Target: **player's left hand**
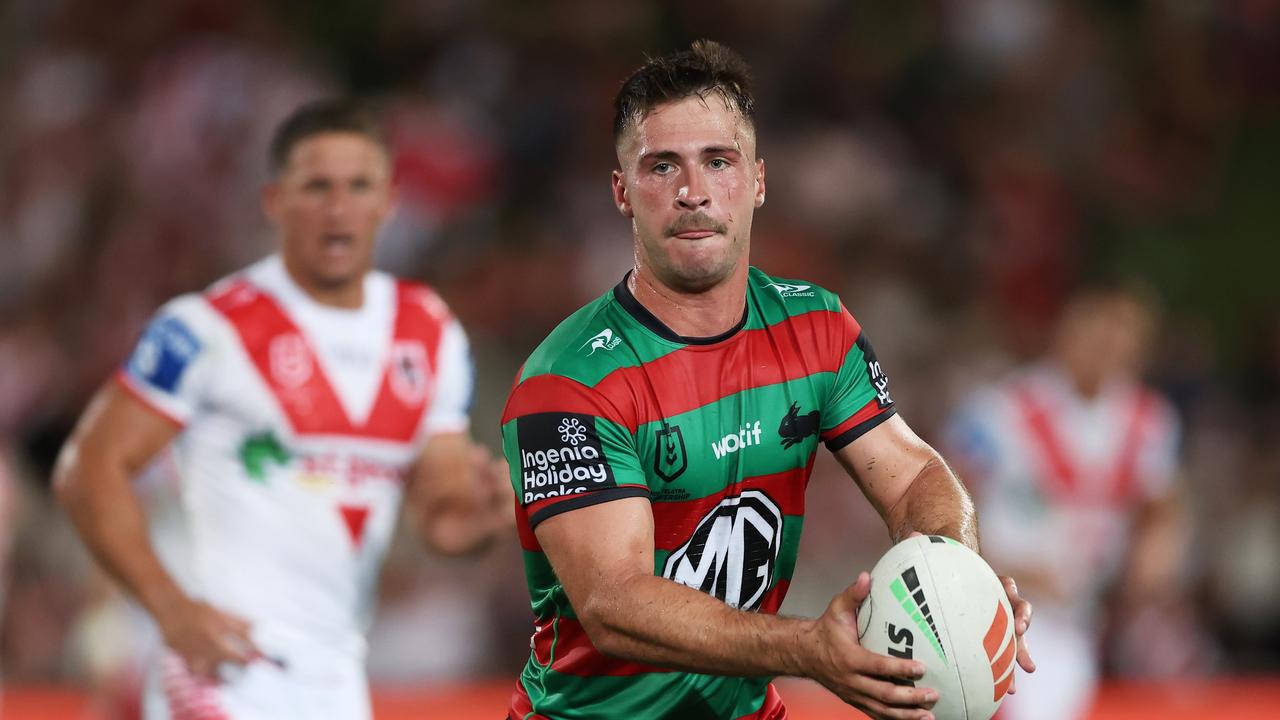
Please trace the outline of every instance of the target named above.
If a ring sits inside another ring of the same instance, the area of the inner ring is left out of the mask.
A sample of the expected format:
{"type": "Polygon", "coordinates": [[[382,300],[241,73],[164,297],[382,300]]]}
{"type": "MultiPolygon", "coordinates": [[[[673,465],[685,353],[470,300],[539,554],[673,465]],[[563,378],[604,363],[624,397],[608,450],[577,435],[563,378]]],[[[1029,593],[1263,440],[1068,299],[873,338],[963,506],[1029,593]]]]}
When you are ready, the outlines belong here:
{"type": "MultiPolygon", "coordinates": [[[[1016,583],[1010,576],[999,576],[1008,597],[1014,616],[1014,630],[1017,643],[1016,659],[1019,666],[1026,672],[1034,672],[1037,667],[1031,657],[1025,636],[1031,621],[1033,610],[1031,603],[1020,596],[1016,583]]],[[[1016,678],[1009,688],[1010,695],[1016,692],[1016,678]]]]}
{"type": "Polygon", "coordinates": [[[474,474],[482,500],[481,504],[488,517],[488,523],[495,534],[509,529],[515,525],[514,504],[515,496],[509,473],[509,466],[503,457],[494,457],[486,447],[476,444],[472,451],[474,474]]]}

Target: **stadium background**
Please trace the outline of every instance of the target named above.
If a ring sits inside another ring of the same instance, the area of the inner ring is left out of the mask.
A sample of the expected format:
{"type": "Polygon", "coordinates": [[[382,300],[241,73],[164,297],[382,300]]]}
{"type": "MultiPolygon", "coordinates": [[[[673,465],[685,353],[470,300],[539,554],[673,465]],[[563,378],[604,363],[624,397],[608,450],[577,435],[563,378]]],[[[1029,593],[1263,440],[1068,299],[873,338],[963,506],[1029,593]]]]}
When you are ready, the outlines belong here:
{"type": "MultiPolygon", "coordinates": [[[[838,0],[659,2],[402,0],[295,3],[243,0],[11,0],[0,7],[0,531],[4,717],[126,717],[138,659],[150,641],[144,623],[93,569],[48,493],[49,464],[89,395],[125,356],[149,314],[168,297],[203,286],[272,249],[257,203],[269,131],[298,101],[348,90],[377,101],[393,131],[404,200],[380,248],[380,266],[436,284],[471,333],[480,374],[473,419],[478,437],[495,447],[499,409],[520,360],[563,316],[616,283],[630,262],[630,232],[609,201],[611,99],[620,81],[643,58],[710,36],[742,50],[757,72],[761,155],[768,161],[770,202],[757,216],[753,261],[778,275],[810,279],[838,291],[871,333],[905,417],[928,439],[965,388],[1041,351],[1049,323],[1073,283],[1116,273],[1146,278],[1166,300],[1165,324],[1150,379],[1174,399],[1185,421],[1184,463],[1196,526],[1182,594],[1156,613],[1109,632],[1109,685],[1098,717],[1265,717],[1280,706],[1280,229],[1280,3],[1275,0],[946,0],[917,3],[849,3],[838,0]]],[[[439,561],[402,542],[387,565],[370,666],[384,718],[430,706],[454,717],[496,717],[527,651],[528,611],[514,543],[473,561],[439,561]]],[[[833,464],[818,464],[800,563],[784,612],[812,613],[888,546],[883,527],[833,464]]],[[[144,485],[176,548],[171,475],[162,462],[144,485]]],[[[803,683],[791,688],[807,717],[844,716],[803,683]]]]}

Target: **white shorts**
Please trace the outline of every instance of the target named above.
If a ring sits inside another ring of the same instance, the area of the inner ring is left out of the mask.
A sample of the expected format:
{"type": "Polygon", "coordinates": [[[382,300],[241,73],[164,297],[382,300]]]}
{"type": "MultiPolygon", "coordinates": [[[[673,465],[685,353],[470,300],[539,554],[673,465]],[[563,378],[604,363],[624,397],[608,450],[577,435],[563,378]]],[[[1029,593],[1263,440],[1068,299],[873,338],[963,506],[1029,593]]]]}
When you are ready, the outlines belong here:
{"type": "Polygon", "coordinates": [[[1097,652],[1091,634],[1038,608],[1027,635],[1029,647],[1037,672],[1028,674],[1016,667],[1016,694],[1006,696],[997,716],[998,720],[1083,720],[1093,704],[1098,684],[1097,652]]]}
{"type": "Polygon", "coordinates": [[[149,671],[143,701],[143,717],[150,720],[370,720],[371,712],[367,681],[362,662],[330,655],[324,662],[313,656],[305,661],[282,658],[280,665],[263,659],[242,668],[230,668],[224,671],[220,682],[207,681],[192,675],[179,657],[166,648],[149,671]]]}

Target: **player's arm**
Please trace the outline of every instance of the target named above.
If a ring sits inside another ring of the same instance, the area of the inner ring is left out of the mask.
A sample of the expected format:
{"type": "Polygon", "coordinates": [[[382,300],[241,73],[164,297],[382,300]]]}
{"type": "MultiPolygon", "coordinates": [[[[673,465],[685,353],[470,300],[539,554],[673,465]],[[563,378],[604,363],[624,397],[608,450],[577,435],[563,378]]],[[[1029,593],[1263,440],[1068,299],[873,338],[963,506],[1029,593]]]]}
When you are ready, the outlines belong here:
{"type": "Polygon", "coordinates": [[[606,655],[685,671],[737,676],[791,675],[816,679],[848,703],[883,718],[924,718],[937,697],[933,690],[895,685],[886,678],[917,679],[924,669],[918,662],[876,655],[858,645],[855,610],[870,590],[870,577],[863,572],[856,583],[834,598],[823,616],[815,620],[790,618],[739,611],[707,594],[654,575],[653,518],[647,498],[631,497],[584,507],[549,517],[536,526],[534,533],[594,646],[606,655]]]}
{"type": "Polygon", "coordinates": [[[179,432],[174,423],[110,382],[95,397],[57,459],[54,481],[58,498],[90,551],[112,577],[121,583],[152,614],[169,645],[185,659],[193,672],[212,677],[221,662],[247,663],[259,655],[249,637],[249,623],[189,598],[160,563],[150,540],[144,511],[131,481],[179,432]]]}
{"type": "Polygon", "coordinates": [[[1132,543],[1127,561],[1123,592],[1130,601],[1125,606],[1142,607],[1156,599],[1174,596],[1189,542],[1187,509],[1181,488],[1176,488],[1163,496],[1148,500],[1141,505],[1136,516],[1132,543]]]}
{"type": "MultiPolygon", "coordinates": [[[[431,408],[424,422],[425,446],[410,469],[406,493],[406,509],[420,538],[427,547],[442,554],[457,555],[480,551],[500,534],[514,527],[513,490],[507,479],[505,461],[493,459],[489,451],[470,440],[468,415],[474,386],[474,369],[466,333],[456,319],[448,318],[444,323],[437,351],[438,364],[431,408]]],[[[436,312],[446,313],[441,304],[436,312]]]]}
{"type": "Polygon", "coordinates": [[[465,431],[432,435],[412,468],[407,490],[407,506],[419,536],[428,548],[445,555],[459,555],[478,551],[486,547],[498,536],[514,526],[513,491],[508,481],[505,462],[493,459],[487,449],[474,444],[465,431]]]}
{"type": "Polygon", "coordinates": [[[943,535],[959,540],[975,551],[979,551],[977,524],[973,502],[961,482],[938,453],[915,434],[900,416],[894,415],[835,452],[836,458],[857,483],[862,491],[884,520],[895,543],[904,539],[912,532],[943,535]]]}
{"type": "MultiPolygon", "coordinates": [[[[895,543],[914,533],[946,535],[962,542],[979,552],[976,512],[972,500],[960,480],[936,451],[915,434],[900,416],[894,415],[833,453],[884,520],[895,543]]],[[[1028,673],[1036,668],[1027,648],[1024,635],[1031,622],[1032,605],[1020,596],[1015,582],[1011,577],[1001,576],[1015,616],[1015,631],[1019,641],[1017,657],[1020,666],[1028,673]]]]}

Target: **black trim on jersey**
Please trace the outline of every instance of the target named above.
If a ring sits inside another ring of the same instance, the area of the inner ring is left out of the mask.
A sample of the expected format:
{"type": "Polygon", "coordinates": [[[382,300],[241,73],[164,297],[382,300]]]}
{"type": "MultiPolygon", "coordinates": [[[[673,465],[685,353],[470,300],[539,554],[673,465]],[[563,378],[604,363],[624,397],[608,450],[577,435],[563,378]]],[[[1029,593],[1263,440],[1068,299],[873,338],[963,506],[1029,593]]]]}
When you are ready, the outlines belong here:
{"type": "Polygon", "coordinates": [[[539,524],[549,518],[565,512],[615,500],[632,497],[648,497],[650,493],[647,487],[639,486],[621,486],[590,493],[586,493],[552,504],[537,511],[529,517],[530,530],[534,529],[539,524]]]}
{"type": "Polygon", "coordinates": [[[691,337],[678,335],[658,319],[636,299],[627,286],[627,281],[633,271],[629,271],[613,291],[614,297],[624,309],[638,322],[664,339],[674,342],[691,345],[710,345],[729,339],[743,328],[747,322],[749,314],[749,302],[745,304],[742,318],[734,327],[719,335],[708,337],[691,337]]]}
{"type": "Polygon", "coordinates": [[[885,411],[851,428],[840,435],[825,442],[826,446],[832,453],[836,452],[896,414],[898,409],[892,405],[885,411]]]}

